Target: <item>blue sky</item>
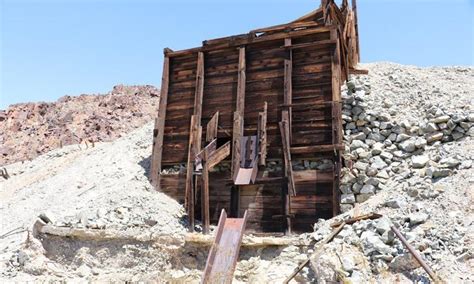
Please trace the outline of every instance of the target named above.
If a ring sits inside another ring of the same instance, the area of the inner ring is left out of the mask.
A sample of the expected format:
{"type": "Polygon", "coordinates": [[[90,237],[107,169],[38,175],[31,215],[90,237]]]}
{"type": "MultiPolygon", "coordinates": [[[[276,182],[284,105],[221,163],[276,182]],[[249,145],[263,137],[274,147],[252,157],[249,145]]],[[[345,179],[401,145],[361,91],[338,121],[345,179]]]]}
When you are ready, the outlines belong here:
{"type": "MultiPolygon", "coordinates": [[[[163,51],[164,46],[176,50],[199,46],[202,40],[247,32],[252,29],[288,22],[316,8],[321,1],[315,0],[237,0],[228,1],[208,0],[197,1],[173,0],[160,1],[142,0],[0,0],[0,32],[1,36],[0,55],[0,109],[6,108],[9,104],[30,101],[53,101],[64,95],[78,95],[84,93],[106,93],[116,84],[151,84],[160,86],[163,51]]],[[[422,66],[445,65],[474,65],[474,0],[358,0],[360,44],[363,62],[386,61],[422,66]]]]}

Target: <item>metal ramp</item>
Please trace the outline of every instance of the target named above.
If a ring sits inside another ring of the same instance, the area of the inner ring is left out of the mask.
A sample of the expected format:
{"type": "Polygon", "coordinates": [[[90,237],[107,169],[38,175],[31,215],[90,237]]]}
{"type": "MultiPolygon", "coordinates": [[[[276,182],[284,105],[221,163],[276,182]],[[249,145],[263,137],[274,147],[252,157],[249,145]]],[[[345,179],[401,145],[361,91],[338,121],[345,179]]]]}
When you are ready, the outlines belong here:
{"type": "Polygon", "coordinates": [[[247,218],[247,211],[245,211],[243,218],[227,218],[227,215],[224,209],[222,209],[216,233],[214,242],[210,250],[202,278],[201,283],[232,283],[233,275],[238,257],[247,218]]]}

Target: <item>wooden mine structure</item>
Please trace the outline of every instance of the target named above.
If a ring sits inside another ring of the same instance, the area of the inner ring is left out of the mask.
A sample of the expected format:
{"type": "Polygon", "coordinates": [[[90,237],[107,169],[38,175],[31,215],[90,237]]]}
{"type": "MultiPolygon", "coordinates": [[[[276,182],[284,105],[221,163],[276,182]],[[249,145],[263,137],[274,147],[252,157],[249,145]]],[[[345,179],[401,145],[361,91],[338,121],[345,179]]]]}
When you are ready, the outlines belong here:
{"type": "Polygon", "coordinates": [[[342,131],[340,86],[351,73],[364,72],[355,69],[359,56],[357,13],[355,0],[349,6],[346,0],[339,6],[332,0],[322,0],[320,8],[290,23],[254,30],[244,34],[204,41],[201,47],[178,51],[165,48],[159,112],[155,123],[151,169],[151,179],[156,189],[184,203],[188,214],[190,231],[194,230],[194,219],[201,219],[204,234],[209,232],[209,225],[217,223],[221,210],[225,209],[233,217],[242,217],[243,212],[247,210],[247,231],[262,232],[298,232],[311,231],[316,218],[329,218],[339,213],[339,185],[341,165],[342,131]],[[325,170],[309,169],[293,166],[299,162],[307,164],[324,159],[331,162],[325,170]],[[180,166],[184,169],[178,173],[166,174],[166,168],[180,166]]]}

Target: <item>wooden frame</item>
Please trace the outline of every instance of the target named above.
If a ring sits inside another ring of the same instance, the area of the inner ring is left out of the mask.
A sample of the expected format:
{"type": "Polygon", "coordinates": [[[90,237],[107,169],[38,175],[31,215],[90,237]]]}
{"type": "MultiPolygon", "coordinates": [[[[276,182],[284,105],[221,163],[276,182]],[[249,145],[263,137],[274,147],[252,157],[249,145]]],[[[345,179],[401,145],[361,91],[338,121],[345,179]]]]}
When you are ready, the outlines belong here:
{"type": "Polygon", "coordinates": [[[194,219],[202,219],[204,232],[208,232],[210,224],[216,223],[220,210],[224,208],[237,215],[247,209],[249,221],[248,229],[258,231],[309,231],[314,220],[333,216],[339,213],[339,183],[343,152],[340,86],[351,73],[362,73],[366,71],[356,69],[359,55],[356,6],[350,8],[345,0],[341,8],[332,1],[323,1],[321,7],[289,23],[254,30],[249,33],[204,41],[201,47],[178,51],[166,50],[159,113],[155,123],[151,178],[155,187],[185,203],[190,221],[190,227],[194,227],[194,219]],[[312,171],[302,170],[291,163],[310,163],[323,159],[332,161],[332,166],[325,171],[312,171]],[[175,177],[166,176],[161,180],[161,167],[187,164],[186,174],[175,177]],[[249,153],[256,166],[250,180],[237,174],[245,169],[245,177],[249,177],[249,153]],[[211,169],[224,160],[223,167],[211,169]],[[282,218],[286,219],[285,228],[281,228],[282,218]],[[206,146],[203,153],[201,142],[206,146]]]}

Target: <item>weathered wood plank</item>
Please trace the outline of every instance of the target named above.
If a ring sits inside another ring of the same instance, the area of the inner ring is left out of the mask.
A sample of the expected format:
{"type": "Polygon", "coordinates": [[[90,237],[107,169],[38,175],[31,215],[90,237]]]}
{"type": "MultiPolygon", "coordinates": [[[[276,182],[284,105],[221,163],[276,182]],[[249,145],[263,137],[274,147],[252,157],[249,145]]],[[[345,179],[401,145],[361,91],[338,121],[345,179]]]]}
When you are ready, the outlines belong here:
{"type": "Polygon", "coordinates": [[[206,142],[209,142],[216,138],[217,138],[218,130],[219,111],[217,111],[213,116],[209,122],[208,122],[206,130],[206,142]]]}
{"type": "Polygon", "coordinates": [[[230,141],[229,141],[222,146],[211,154],[208,159],[208,164],[209,168],[212,168],[223,160],[229,156],[230,152],[231,145],[230,141]]]}
{"type": "Polygon", "coordinates": [[[234,181],[237,175],[238,171],[240,167],[241,153],[241,138],[243,135],[243,121],[242,117],[238,111],[234,112],[234,118],[232,138],[233,139],[232,144],[232,156],[231,171],[231,175],[234,181]]]}
{"type": "Polygon", "coordinates": [[[201,204],[202,214],[202,224],[203,232],[204,234],[208,234],[210,229],[210,218],[209,197],[209,168],[207,162],[203,159],[202,166],[203,166],[202,171],[202,188],[201,192],[202,194],[201,198],[202,206],[201,204]]]}
{"type": "Polygon", "coordinates": [[[258,132],[259,146],[259,151],[258,155],[259,159],[259,165],[261,166],[265,166],[266,164],[267,148],[267,102],[265,101],[264,103],[263,112],[259,112],[258,126],[257,128],[258,132]]]}
{"type": "MultiPolygon", "coordinates": [[[[291,48],[288,52],[287,58],[285,58],[284,65],[284,104],[288,105],[292,105],[292,70],[293,66],[292,59],[292,52],[291,48]]],[[[288,120],[289,136],[288,138],[291,146],[292,140],[292,110],[289,106],[287,110],[288,112],[288,120]]],[[[291,46],[291,38],[285,38],[285,47],[291,46]]]]}
{"type": "Polygon", "coordinates": [[[285,175],[288,179],[288,190],[290,195],[296,195],[294,180],[293,173],[291,157],[290,149],[289,132],[288,111],[282,111],[282,120],[279,125],[281,134],[283,150],[284,163],[285,169],[285,175]]]}
{"type": "Polygon", "coordinates": [[[245,98],[246,76],[246,64],[245,47],[241,47],[239,50],[239,57],[238,76],[237,97],[236,107],[236,111],[242,116],[243,116],[245,107],[245,98]]]}
{"type": "Polygon", "coordinates": [[[291,147],[290,151],[291,151],[292,154],[299,154],[316,153],[320,152],[344,150],[344,145],[342,144],[334,144],[332,145],[319,145],[309,146],[291,147]]]}

